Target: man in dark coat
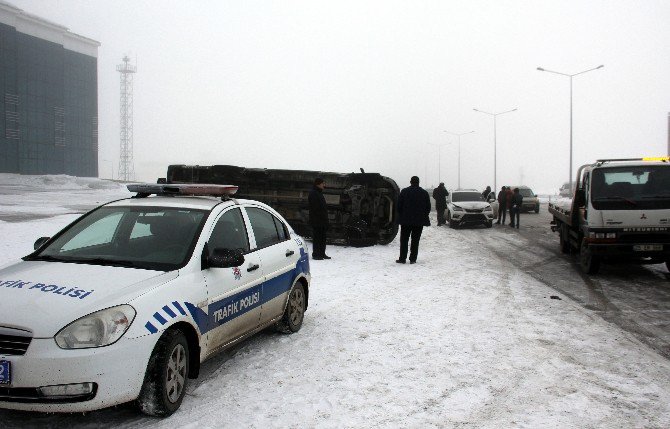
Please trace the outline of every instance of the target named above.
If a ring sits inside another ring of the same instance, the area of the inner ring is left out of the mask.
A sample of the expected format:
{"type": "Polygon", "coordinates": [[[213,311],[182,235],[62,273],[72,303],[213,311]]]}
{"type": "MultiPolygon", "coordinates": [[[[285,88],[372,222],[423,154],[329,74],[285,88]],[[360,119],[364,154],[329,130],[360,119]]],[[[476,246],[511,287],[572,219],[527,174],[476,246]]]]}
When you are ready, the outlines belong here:
{"type": "Polygon", "coordinates": [[[487,186],[485,190],[482,193],[482,199],[483,201],[487,201],[490,193],[491,193],[491,187],[489,186],[487,186]]]}
{"type": "Polygon", "coordinates": [[[519,227],[521,206],[522,208],[523,197],[520,193],[519,188],[514,188],[511,204],[510,214],[511,220],[510,224],[513,229],[516,225],[517,230],[519,227]]]}
{"type": "Polygon", "coordinates": [[[514,222],[512,212],[511,210],[512,206],[512,202],[514,194],[510,186],[506,186],[506,210],[509,212],[510,216],[510,225],[512,225],[513,227],[514,222]]]}
{"type": "Polygon", "coordinates": [[[312,227],[313,233],[313,244],[312,259],[317,260],[332,259],[325,254],[326,244],[326,233],[329,223],[327,206],[323,192],[326,185],[325,181],[321,178],[315,178],[313,187],[308,196],[309,210],[309,222],[312,227]]]}
{"type": "Polygon", "coordinates": [[[498,211],[498,219],[496,224],[501,224],[501,219],[504,226],[506,217],[507,208],[506,210],[507,205],[506,200],[507,202],[506,186],[502,186],[501,189],[497,195],[497,200],[499,204],[498,211]]]}
{"type": "Polygon", "coordinates": [[[446,224],[444,213],[447,205],[446,199],[449,194],[445,187],[444,183],[440,183],[439,186],[434,189],[432,195],[435,200],[435,204],[437,213],[437,224],[438,226],[446,224]]]}
{"type": "Polygon", "coordinates": [[[431,208],[430,201],[430,197],[427,191],[419,187],[419,177],[413,176],[410,181],[411,186],[403,189],[399,196],[398,202],[399,224],[401,228],[400,241],[400,258],[395,262],[405,264],[408,250],[408,242],[411,236],[411,245],[409,259],[411,265],[417,261],[419,242],[422,232],[423,226],[430,226],[429,213],[431,208]]]}

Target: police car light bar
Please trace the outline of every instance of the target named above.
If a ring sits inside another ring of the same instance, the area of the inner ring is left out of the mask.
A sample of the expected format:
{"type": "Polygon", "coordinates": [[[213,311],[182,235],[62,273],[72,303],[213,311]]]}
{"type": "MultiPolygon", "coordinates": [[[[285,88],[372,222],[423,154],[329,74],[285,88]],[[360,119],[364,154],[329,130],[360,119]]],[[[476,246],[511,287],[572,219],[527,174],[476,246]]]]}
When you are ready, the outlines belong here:
{"type": "Polygon", "coordinates": [[[231,185],[199,184],[159,184],[145,183],[143,184],[128,184],[127,189],[131,192],[136,192],[138,197],[145,197],[152,194],[161,195],[180,195],[203,196],[219,196],[224,197],[234,195],[237,191],[239,186],[231,185]]]}

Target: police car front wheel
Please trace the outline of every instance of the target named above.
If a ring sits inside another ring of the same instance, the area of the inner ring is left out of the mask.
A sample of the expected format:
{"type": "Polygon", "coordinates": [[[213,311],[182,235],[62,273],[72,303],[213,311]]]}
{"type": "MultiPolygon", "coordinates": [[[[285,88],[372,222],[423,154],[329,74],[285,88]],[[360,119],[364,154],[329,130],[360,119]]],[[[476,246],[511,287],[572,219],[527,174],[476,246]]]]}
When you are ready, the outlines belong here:
{"type": "Polygon", "coordinates": [[[189,365],[189,350],[187,341],[183,333],[178,330],[168,330],[159,338],[150,358],[141,392],[137,402],[140,409],[143,413],[154,416],[167,417],[179,408],[185,394],[189,365]]]}
{"type": "Polygon", "coordinates": [[[291,291],[288,300],[284,314],[281,321],[277,323],[276,327],[278,331],[285,333],[293,333],[299,331],[303,322],[306,303],[306,297],[303,283],[297,282],[291,291]]]}

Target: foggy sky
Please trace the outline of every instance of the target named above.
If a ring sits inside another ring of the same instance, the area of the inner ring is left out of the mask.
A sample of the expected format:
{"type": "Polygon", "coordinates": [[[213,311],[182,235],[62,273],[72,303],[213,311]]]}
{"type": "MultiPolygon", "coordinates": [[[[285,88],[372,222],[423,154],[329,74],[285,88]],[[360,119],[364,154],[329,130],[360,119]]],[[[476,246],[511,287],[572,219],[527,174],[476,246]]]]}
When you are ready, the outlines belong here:
{"type": "Polygon", "coordinates": [[[158,1],[8,0],[21,9],[68,27],[72,32],[100,41],[98,61],[100,177],[109,177],[118,171],[119,141],[119,74],[115,68],[125,54],[138,62],[134,83],[134,155],[137,180],[153,181],[164,176],[168,164],[230,164],[250,167],[287,168],[348,172],[364,169],[394,178],[404,188],[413,174],[421,177],[424,187],[438,183],[438,159],[442,167],[439,176],[450,189],[457,185],[457,138],[443,132],[476,132],[461,137],[461,186],[480,189],[493,183],[493,119],[472,109],[494,112],[519,109],[497,118],[497,185],[525,183],[537,192],[555,192],[568,178],[569,136],[569,78],[535,70],[539,67],[571,74],[604,64],[605,68],[574,77],[574,169],[594,159],[666,155],[667,151],[667,120],[670,104],[670,2],[664,0],[502,1],[158,1]]]}

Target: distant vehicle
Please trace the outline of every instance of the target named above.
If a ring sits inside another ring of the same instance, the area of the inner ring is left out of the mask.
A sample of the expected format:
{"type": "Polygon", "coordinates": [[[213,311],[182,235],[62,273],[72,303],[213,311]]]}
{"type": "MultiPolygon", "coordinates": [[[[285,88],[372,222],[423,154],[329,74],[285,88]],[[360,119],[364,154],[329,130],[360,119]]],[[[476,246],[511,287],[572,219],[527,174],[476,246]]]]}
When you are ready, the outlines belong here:
{"type": "Polygon", "coordinates": [[[521,210],[523,212],[532,212],[539,213],[540,208],[540,204],[539,199],[532,189],[526,186],[520,185],[516,186],[510,186],[513,191],[517,187],[523,199],[521,210]]]}
{"type": "Polygon", "coordinates": [[[269,326],[288,334],[300,330],[308,302],[310,275],[307,245],[275,210],[260,202],[230,198],[235,186],[134,184],[127,186],[137,196],[101,205],[87,213],[52,237],[42,237],[35,242],[35,251],[21,260],[0,270],[2,293],[0,304],[0,408],[49,412],[85,412],[132,401],[146,414],[166,417],[178,409],[186,393],[189,378],[197,378],[202,361],[269,326]]]}
{"type": "Polygon", "coordinates": [[[571,198],[573,194],[573,193],[570,188],[570,182],[566,182],[560,187],[559,192],[559,196],[567,198],[571,198]]]}
{"type": "Polygon", "coordinates": [[[393,241],[398,231],[396,216],[399,189],[395,181],[378,173],[340,173],[302,170],[287,170],[252,168],[226,165],[200,166],[177,165],[169,165],[167,173],[167,183],[215,183],[219,184],[234,183],[239,187],[237,194],[240,198],[254,199],[269,205],[279,212],[300,236],[312,238],[312,231],[309,222],[308,193],[312,189],[314,177],[322,177],[327,184],[323,193],[327,203],[330,225],[327,234],[327,242],[337,244],[346,244],[354,246],[368,246],[376,244],[387,244],[393,241]]]}
{"type": "Polygon", "coordinates": [[[489,202],[485,201],[481,193],[476,190],[455,190],[451,191],[447,199],[447,220],[452,228],[464,225],[473,225],[484,224],[488,229],[492,227],[494,216],[493,208],[489,202]]]}
{"type": "Polygon", "coordinates": [[[569,205],[549,204],[549,212],[553,215],[552,230],[559,232],[560,248],[563,253],[578,252],[581,267],[588,275],[597,273],[602,262],[619,261],[642,263],[664,263],[670,271],[670,166],[668,157],[646,159],[602,160],[580,167],[577,173],[575,194],[569,205]]]}

